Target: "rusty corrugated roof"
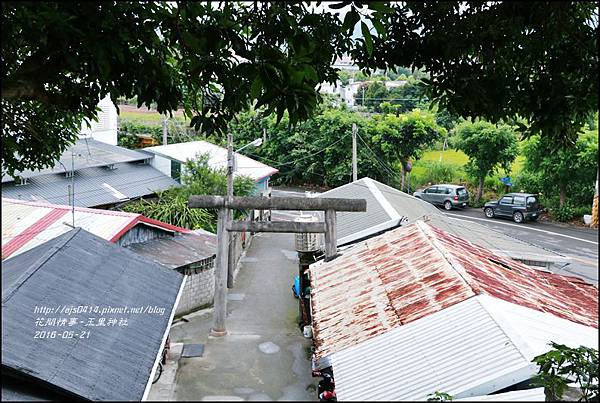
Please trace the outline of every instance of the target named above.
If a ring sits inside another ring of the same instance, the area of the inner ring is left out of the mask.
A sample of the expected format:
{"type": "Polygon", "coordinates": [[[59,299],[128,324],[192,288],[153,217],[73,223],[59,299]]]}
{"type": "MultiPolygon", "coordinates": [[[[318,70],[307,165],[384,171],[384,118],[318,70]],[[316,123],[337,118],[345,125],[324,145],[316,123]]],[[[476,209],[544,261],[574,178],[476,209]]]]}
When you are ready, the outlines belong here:
{"type": "Polygon", "coordinates": [[[310,268],[315,355],[318,359],[376,336],[482,293],[513,303],[588,326],[598,328],[598,289],[578,278],[553,274],[531,268],[519,262],[499,256],[488,250],[445,232],[421,220],[408,226],[399,228],[361,243],[333,261],[317,263],[310,268]]]}

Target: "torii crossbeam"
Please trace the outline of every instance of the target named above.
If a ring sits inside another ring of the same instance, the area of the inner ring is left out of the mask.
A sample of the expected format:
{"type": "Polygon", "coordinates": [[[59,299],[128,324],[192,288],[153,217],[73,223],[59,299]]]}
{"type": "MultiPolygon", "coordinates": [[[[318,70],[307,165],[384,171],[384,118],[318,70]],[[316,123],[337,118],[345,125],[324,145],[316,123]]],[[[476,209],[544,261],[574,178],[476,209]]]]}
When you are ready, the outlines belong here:
{"type": "Polygon", "coordinates": [[[366,200],[362,199],[286,197],[239,197],[211,196],[190,196],[188,204],[189,208],[218,208],[217,243],[217,248],[215,268],[215,295],[214,299],[215,313],[214,324],[210,334],[214,336],[223,336],[227,334],[225,327],[227,283],[228,252],[227,231],[232,231],[310,233],[325,233],[325,261],[335,258],[337,251],[336,211],[357,212],[366,212],[366,200]],[[308,223],[292,222],[258,222],[236,221],[228,222],[228,209],[249,210],[286,210],[309,211],[325,211],[325,222],[312,222],[308,223]]]}

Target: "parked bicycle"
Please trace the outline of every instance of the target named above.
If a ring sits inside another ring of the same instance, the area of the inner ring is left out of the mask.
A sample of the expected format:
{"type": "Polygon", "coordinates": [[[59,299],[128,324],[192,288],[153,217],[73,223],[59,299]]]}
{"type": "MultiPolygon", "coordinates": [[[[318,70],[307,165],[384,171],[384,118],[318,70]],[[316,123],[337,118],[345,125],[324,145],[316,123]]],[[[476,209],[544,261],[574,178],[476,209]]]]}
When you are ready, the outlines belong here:
{"type": "Polygon", "coordinates": [[[159,380],[164,368],[163,367],[166,362],[168,354],[170,347],[170,336],[168,336],[166,340],[165,345],[162,352],[161,358],[158,363],[154,377],[154,379],[152,383],[154,384],[159,380]]]}

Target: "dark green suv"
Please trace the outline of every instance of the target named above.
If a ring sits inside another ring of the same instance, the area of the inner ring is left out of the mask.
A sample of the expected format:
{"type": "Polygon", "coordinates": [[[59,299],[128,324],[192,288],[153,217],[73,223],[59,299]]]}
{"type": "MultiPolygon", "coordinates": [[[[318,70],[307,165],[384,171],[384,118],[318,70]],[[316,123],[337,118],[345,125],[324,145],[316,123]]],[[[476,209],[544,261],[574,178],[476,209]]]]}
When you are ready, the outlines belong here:
{"type": "Polygon", "coordinates": [[[538,219],[541,212],[539,205],[539,198],[537,194],[521,193],[510,193],[505,195],[499,200],[489,202],[484,205],[483,210],[486,217],[491,218],[498,216],[499,217],[510,217],[517,223],[521,223],[527,219],[534,221],[538,219]]]}

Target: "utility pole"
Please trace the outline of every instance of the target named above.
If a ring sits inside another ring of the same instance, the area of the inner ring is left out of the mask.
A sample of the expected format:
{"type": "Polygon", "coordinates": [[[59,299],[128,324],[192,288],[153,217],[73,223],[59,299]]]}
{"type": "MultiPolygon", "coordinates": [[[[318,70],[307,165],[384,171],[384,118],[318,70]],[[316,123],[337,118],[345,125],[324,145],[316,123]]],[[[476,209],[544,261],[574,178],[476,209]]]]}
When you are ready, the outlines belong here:
{"type": "Polygon", "coordinates": [[[72,146],[71,149],[72,164],[71,169],[71,180],[72,200],[72,224],[74,228],[75,226],[75,210],[74,206],[75,202],[75,198],[74,177],[74,151],[72,146]]]}
{"type": "Polygon", "coordinates": [[[353,122],[352,129],[352,166],[353,174],[352,179],[353,177],[353,182],[357,181],[357,137],[356,139],[357,133],[357,125],[353,122]]]}
{"type": "Polygon", "coordinates": [[[598,180],[600,176],[600,168],[597,168],[597,177],[595,185],[595,193],[593,201],[592,212],[592,216],[591,227],[594,228],[598,227],[599,221],[599,216],[598,218],[599,212],[599,184],[598,180]]]}
{"type": "Polygon", "coordinates": [[[168,141],[167,140],[168,129],[167,131],[167,117],[165,114],[162,125],[163,133],[163,145],[167,145],[168,141]]]}

